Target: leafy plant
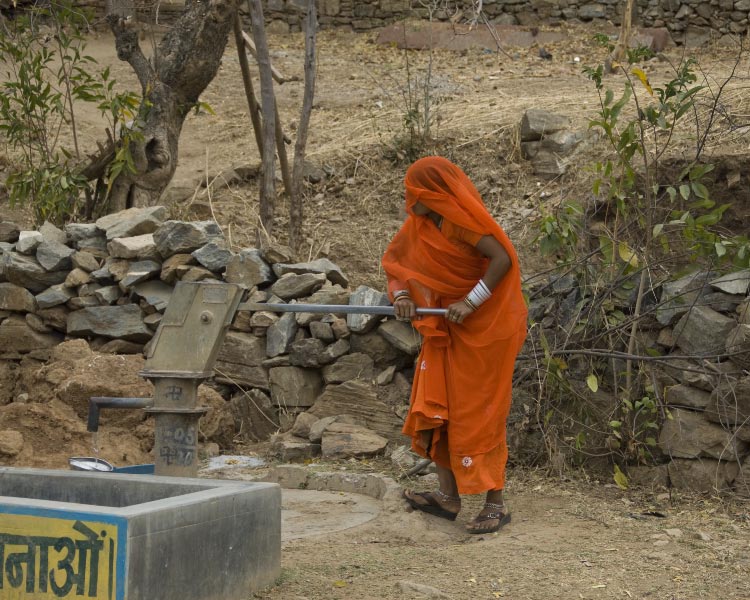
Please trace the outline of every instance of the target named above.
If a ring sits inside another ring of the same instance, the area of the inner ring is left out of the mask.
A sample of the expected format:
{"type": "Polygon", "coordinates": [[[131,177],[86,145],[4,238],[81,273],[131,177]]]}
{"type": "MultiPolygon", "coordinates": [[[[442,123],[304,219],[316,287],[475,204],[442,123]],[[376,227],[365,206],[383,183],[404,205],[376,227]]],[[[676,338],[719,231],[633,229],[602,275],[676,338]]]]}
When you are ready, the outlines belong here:
{"type": "MultiPolygon", "coordinates": [[[[679,171],[664,166],[679,134],[690,128],[693,139],[706,139],[696,114],[696,102],[706,87],[698,83],[698,64],[690,58],[675,66],[670,80],[655,86],[638,62],[650,56],[648,50],[635,48],[626,53],[626,63],[611,65],[626,76],[619,94],[606,86],[604,65],[584,68],[585,74],[593,81],[599,101],[597,114],[588,125],[599,133],[609,150],[592,165],[592,191],[598,202],[589,208],[570,200],[539,220],[537,241],[542,255],[553,256],[578,283],[579,297],[567,307],[573,322],[560,324],[564,330],[557,349],[542,334],[546,375],[539,378],[540,394],[551,404],[563,388],[569,390],[567,401],[585,396],[564,380],[585,379],[589,394],[601,393],[604,386],[613,396],[609,417],[600,421],[596,433],[606,437],[605,447],[622,460],[647,461],[657,443],[655,434],[662,419],[670,417],[650,383],[641,357],[654,354],[638,342],[637,330],[647,297],[652,299],[653,282],[666,273],[664,260],[677,252],[688,261],[701,261],[712,267],[722,263],[745,267],[750,264],[750,247],[746,236],[732,236],[718,227],[728,205],[714,202],[708,189],[713,166],[701,160],[702,143],[697,144],[695,154],[679,171]]],[[[579,453],[593,432],[590,424],[581,418],[578,431],[568,422],[566,437],[574,451],[579,453]]],[[[616,467],[615,480],[622,487],[627,486],[627,478],[616,467]]],[[[543,427],[560,425],[548,422],[554,412],[548,409],[543,427]]],[[[598,39],[613,50],[606,35],[598,39]]]]}
{"type": "Polygon", "coordinates": [[[91,200],[95,193],[85,172],[85,161],[78,137],[77,107],[80,102],[95,102],[108,122],[111,145],[116,147],[115,132],[119,127],[124,139],[104,177],[108,182],[107,189],[118,174],[133,167],[129,151],[128,137],[137,135],[137,128],[125,128],[121,125],[127,120],[132,120],[138,109],[138,96],[132,93],[116,93],[108,68],[96,73],[96,61],[85,53],[85,33],[88,27],[86,15],[74,7],[74,2],[64,1],[30,8],[17,14],[13,21],[3,20],[0,26],[0,54],[6,67],[6,78],[0,86],[0,132],[13,152],[15,165],[6,181],[11,205],[30,203],[38,221],[49,220],[61,223],[81,209],[84,198],[91,200]]]}

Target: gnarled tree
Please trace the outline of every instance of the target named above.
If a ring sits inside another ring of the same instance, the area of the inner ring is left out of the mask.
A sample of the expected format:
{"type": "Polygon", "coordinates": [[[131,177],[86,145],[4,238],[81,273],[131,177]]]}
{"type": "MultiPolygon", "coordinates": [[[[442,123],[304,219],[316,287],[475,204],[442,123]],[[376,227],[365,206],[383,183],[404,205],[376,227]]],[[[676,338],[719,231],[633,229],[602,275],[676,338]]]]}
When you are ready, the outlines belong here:
{"type": "Polygon", "coordinates": [[[143,99],[138,124],[142,138],[130,146],[137,172],[120,174],[113,187],[110,198],[110,212],[133,206],[148,206],[156,203],[173,176],[177,165],[179,136],[186,116],[197,105],[201,94],[217,74],[237,9],[237,0],[185,0],[185,9],[169,31],[155,48],[152,57],[147,58],[139,45],[139,32],[133,0],[106,0],[107,20],[115,36],[118,57],[131,65],[141,85],[143,99]]]}

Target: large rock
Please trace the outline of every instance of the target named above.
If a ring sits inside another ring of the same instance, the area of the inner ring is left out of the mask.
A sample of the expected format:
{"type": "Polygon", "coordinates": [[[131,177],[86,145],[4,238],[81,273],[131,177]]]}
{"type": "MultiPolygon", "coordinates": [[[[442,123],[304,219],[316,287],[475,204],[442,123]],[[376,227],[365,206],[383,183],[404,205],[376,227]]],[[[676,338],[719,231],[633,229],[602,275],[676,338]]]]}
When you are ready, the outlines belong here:
{"type": "Polygon", "coordinates": [[[277,277],[281,277],[288,273],[300,274],[307,273],[324,273],[330,282],[347,288],[348,280],[341,270],[339,266],[326,258],[322,258],[310,262],[290,264],[278,263],[273,265],[273,270],[277,277]]]}
{"type": "Polygon", "coordinates": [[[662,285],[660,303],[656,310],[657,321],[664,326],[670,325],[680,315],[684,314],[690,307],[694,306],[699,298],[711,292],[711,288],[708,283],[714,276],[714,273],[700,271],[688,275],[678,280],[667,282],[662,285]]]}
{"type": "Polygon", "coordinates": [[[357,379],[368,381],[373,379],[374,364],[373,359],[368,355],[361,353],[346,354],[332,364],[325,366],[322,371],[324,380],[326,384],[335,384],[357,379]]]}
{"type": "MultiPolygon", "coordinates": [[[[133,296],[140,299],[148,305],[160,312],[165,310],[173,294],[174,288],[159,280],[149,280],[137,284],[133,286],[132,291],[133,296]]],[[[109,304],[110,297],[105,299],[109,300],[103,304],[109,304]]]]}
{"type": "Polygon", "coordinates": [[[280,298],[286,300],[294,299],[304,297],[309,295],[323,286],[326,281],[326,276],[322,273],[308,273],[298,274],[288,273],[277,280],[271,287],[271,292],[280,298]]]}
{"type": "Polygon", "coordinates": [[[269,396],[259,389],[253,389],[237,394],[229,401],[235,418],[235,428],[240,437],[254,442],[268,440],[273,433],[278,431],[280,427],[276,413],[269,396]]]}
{"type": "Polygon", "coordinates": [[[735,320],[725,316],[706,306],[695,306],[682,316],[675,327],[673,333],[676,345],[680,347],[686,354],[702,356],[712,356],[724,353],[727,340],[731,331],[735,328],[736,324],[735,320]]]}
{"type": "Polygon", "coordinates": [[[750,284],[750,269],[746,269],[740,271],[732,272],[710,281],[711,286],[725,293],[735,295],[747,295],[750,284]]]}
{"type": "Polygon", "coordinates": [[[393,364],[399,368],[406,366],[414,360],[410,356],[402,352],[388,342],[378,333],[374,331],[364,334],[354,334],[348,337],[352,353],[362,353],[366,354],[372,358],[376,367],[382,369],[393,364]]]}
{"type": "Polygon", "coordinates": [[[677,489],[708,493],[719,493],[728,491],[737,476],[739,468],[736,462],[728,462],[704,458],[697,460],[691,460],[676,458],[670,462],[668,467],[671,486],[677,489]]]}
{"type": "Polygon", "coordinates": [[[63,283],[69,272],[65,270],[50,272],[46,271],[34,258],[24,256],[15,252],[3,252],[2,257],[2,270],[7,281],[23,287],[36,294],[54,285],[63,283]]]}
{"type": "Polygon", "coordinates": [[[292,366],[286,367],[277,367],[269,369],[269,379],[272,404],[283,409],[287,408],[308,407],[314,404],[322,386],[321,376],[317,370],[310,370],[292,366]]]}
{"type": "Polygon", "coordinates": [[[118,338],[139,343],[147,342],[152,338],[152,331],[143,323],[141,310],[137,305],[128,304],[120,306],[106,306],[85,308],[72,313],[68,317],[67,334],[75,336],[100,336],[108,338],[118,338]]]}
{"type": "Polygon", "coordinates": [[[52,286],[36,296],[35,300],[39,309],[45,309],[64,304],[74,297],[76,294],[75,290],[67,286],[61,284],[59,285],[52,286]]]}
{"type": "MultiPolygon", "coordinates": [[[[350,297],[349,305],[376,306],[388,306],[390,303],[387,294],[366,286],[359,286],[350,297]]],[[[382,315],[362,314],[349,314],[347,317],[347,324],[351,332],[362,334],[370,331],[376,327],[383,317],[382,315]]]]}
{"type": "Polygon", "coordinates": [[[217,357],[215,369],[217,381],[245,388],[261,388],[265,390],[269,390],[269,378],[266,369],[261,366],[266,357],[265,350],[265,340],[244,332],[229,331],[225,337],[217,357]]]}
{"type": "Polygon", "coordinates": [[[0,221],[0,242],[14,243],[19,239],[19,235],[21,230],[19,226],[14,223],[6,221],[0,221]]]}
{"type": "Polygon", "coordinates": [[[70,269],[72,265],[71,257],[75,252],[75,250],[65,245],[56,242],[44,241],[38,247],[36,251],[36,258],[40,265],[47,271],[57,271],[70,269]]]}
{"type": "Polygon", "coordinates": [[[664,361],[663,368],[663,372],[677,382],[695,387],[705,391],[711,392],[717,384],[719,374],[715,369],[715,364],[708,361],[692,361],[679,359],[664,361]]]}
{"type": "Polygon", "coordinates": [[[237,254],[231,257],[227,264],[224,278],[227,282],[241,285],[248,288],[264,285],[272,282],[274,278],[270,265],[265,261],[260,250],[254,249],[244,249],[237,254]]]}
{"type": "Polygon", "coordinates": [[[266,355],[271,358],[287,353],[296,335],[299,328],[294,313],[285,313],[277,321],[268,327],[266,334],[266,355]]]}
{"type": "Polygon", "coordinates": [[[128,267],[127,273],[119,280],[119,284],[122,290],[125,291],[137,284],[148,280],[160,275],[162,268],[161,263],[151,260],[144,260],[131,263],[128,267]]]}
{"type": "Polygon", "coordinates": [[[711,399],[706,411],[706,415],[709,420],[725,427],[735,427],[742,424],[750,423],[750,377],[746,376],[738,380],[728,379],[722,379],[711,395],[711,399]]]}
{"type": "Polygon", "coordinates": [[[392,319],[383,322],[378,329],[378,333],[391,344],[400,350],[410,355],[415,356],[419,353],[421,346],[421,337],[418,331],[412,327],[411,323],[404,322],[392,319]]]}
{"type": "Polygon", "coordinates": [[[102,217],[96,221],[97,228],[106,232],[106,239],[124,238],[153,233],[163,222],[167,215],[167,210],[164,206],[140,207],[135,207],[102,217]]]}
{"type": "Polygon", "coordinates": [[[21,231],[17,242],[16,243],[16,251],[22,254],[27,255],[35,254],[38,247],[44,240],[43,235],[38,231],[21,231]]]}
{"type": "Polygon", "coordinates": [[[166,258],[178,253],[191,253],[211,241],[224,239],[221,229],[215,221],[184,222],[170,220],[162,224],[154,233],[154,238],[158,250],[162,257],[166,258]]]}
{"type": "Polygon", "coordinates": [[[570,124],[570,119],[564,116],[555,114],[545,110],[537,109],[527,109],[522,118],[520,128],[520,135],[522,142],[540,140],[545,136],[567,128],[570,124]]]}
{"type": "Polygon", "coordinates": [[[711,399],[711,394],[708,392],[689,385],[679,384],[674,386],[668,387],[665,391],[665,398],[668,405],[676,407],[683,407],[700,410],[704,410],[708,405],[711,399]]]}
{"type": "Polygon", "coordinates": [[[76,251],[71,258],[73,267],[83,270],[90,273],[99,269],[100,265],[99,259],[91,253],[84,251],[76,251]]]}
{"type": "MultiPolygon", "coordinates": [[[[349,301],[349,291],[343,288],[339,285],[332,285],[327,280],[323,286],[308,297],[300,300],[302,302],[308,304],[343,305],[347,305],[349,301]]],[[[325,315],[318,313],[296,313],[296,320],[300,326],[309,326],[315,321],[322,321],[333,314],[325,315]]]]}
{"type": "Polygon", "coordinates": [[[403,423],[390,406],[379,400],[373,384],[359,380],[353,380],[337,385],[328,385],[313,406],[309,411],[320,418],[345,414],[352,415],[369,428],[388,439],[402,439],[400,431],[403,423]]]}
{"type": "Polygon", "coordinates": [[[64,232],[66,235],[69,242],[76,245],[83,240],[99,236],[100,229],[96,225],[95,223],[88,223],[84,224],[78,223],[69,223],[64,226],[64,232]]]}
{"type": "Polygon", "coordinates": [[[659,437],[659,444],[663,452],[671,457],[688,458],[706,457],[725,460],[735,460],[744,455],[748,448],[747,444],[739,440],[729,431],[708,421],[702,414],[688,410],[674,408],[670,410],[672,418],[666,420],[663,425],[659,437]]]}
{"type": "Polygon", "coordinates": [[[321,340],[314,338],[306,338],[292,342],[289,349],[289,358],[291,365],[309,368],[318,368],[322,365],[321,358],[325,345],[321,340]]]}
{"type": "Polygon", "coordinates": [[[219,272],[225,269],[232,257],[232,254],[223,243],[218,243],[215,241],[211,241],[200,248],[192,252],[192,256],[204,267],[215,272],[219,272]]]}
{"type": "Polygon", "coordinates": [[[132,259],[146,259],[159,260],[160,258],[152,233],[129,237],[116,238],[110,241],[107,245],[109,255],[115,258],[132,259]]]}
{"type": "Polygon", "coordinates": [[[194,258],[191,254],[181,253],[180,254],[176,254],[168,258],[162,263],[162,267],[160,275],[160,279],[166,283],[173,285],[180,279],[180,268],[195,264],[196,262],[194,258]]]}
{"type": "Polygon", "coordinates": [[[0,283],[0,310],[5,310],[17,312],[33,312],[36,308],[36,301],[33,295],[29,291],[22,287],[11,283],[0,283]]]}
{"type": "Polygon", "coordinates": [[[382,453],[385,449],[388,443],[387,439],[364,427],[343,423],[335,422],[328,426],[322,436],[321,448],[323,457],[341,459],[372,456],[382,453]]]}
{"type": "Polygon", "coordinates": [[[39,229],[42,234],[45,241],[53,242],[58,244],[65,245],[68,243],[67,234],[52,223],[45,221],[39,229]]]}

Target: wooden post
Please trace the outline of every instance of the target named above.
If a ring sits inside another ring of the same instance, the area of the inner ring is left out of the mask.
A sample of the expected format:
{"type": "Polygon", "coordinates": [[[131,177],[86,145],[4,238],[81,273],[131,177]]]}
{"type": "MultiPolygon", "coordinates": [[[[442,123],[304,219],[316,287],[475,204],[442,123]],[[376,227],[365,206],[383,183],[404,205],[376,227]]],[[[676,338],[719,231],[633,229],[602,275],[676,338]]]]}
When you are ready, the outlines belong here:
{"type": "Polygon", "coordinates": [[[261,159],[263,155],[262,124],[259,106],[253,90],[252,76],[250,72],[240,14],[238,9],[235,17],[234,26],[234,32],[240,66],[251,119],[254,131],[256,142],[261,159]]]}
{"type": "Polygon", "coordinates": [[[290,247],[296,252],[301,244],[303,220],[303,176],[306,146],[315,88],[315,71],[317,16],[315,0],[308,0],[307,18],[305,24],[305,63],[304,68],[305,82],[302,108],[295,146],[294,161],[290,199],[290,218],[289,231],[290,247]]]}

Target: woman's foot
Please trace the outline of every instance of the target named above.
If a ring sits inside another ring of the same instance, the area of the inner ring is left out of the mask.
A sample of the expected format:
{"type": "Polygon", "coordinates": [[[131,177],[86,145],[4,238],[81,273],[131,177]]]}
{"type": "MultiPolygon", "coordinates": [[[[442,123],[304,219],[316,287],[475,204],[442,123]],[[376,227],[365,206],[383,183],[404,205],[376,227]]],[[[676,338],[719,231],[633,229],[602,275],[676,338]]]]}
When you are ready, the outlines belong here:
{"type": "Polygon", "coordinates": [[[495,532],[511,521],[511,516],[505,505],[491,502],[486,502],[483,508],[474,520],[468,523],[466,527],[468,533],[473,534],[487,534],[495,532]]]}
{"type": "Polygon", "coordinates": [[[455,520],[461,508],[461,500],[459,496],[453,496],[446,494],[439,489],[432,492],[417,492],[410,490],[404,490],[402,495],[412,508],[429,514],[450,520],[455,520]]]}

